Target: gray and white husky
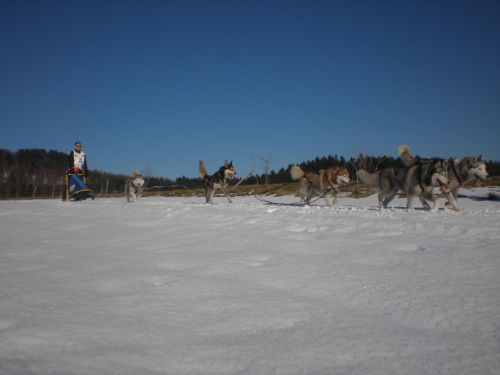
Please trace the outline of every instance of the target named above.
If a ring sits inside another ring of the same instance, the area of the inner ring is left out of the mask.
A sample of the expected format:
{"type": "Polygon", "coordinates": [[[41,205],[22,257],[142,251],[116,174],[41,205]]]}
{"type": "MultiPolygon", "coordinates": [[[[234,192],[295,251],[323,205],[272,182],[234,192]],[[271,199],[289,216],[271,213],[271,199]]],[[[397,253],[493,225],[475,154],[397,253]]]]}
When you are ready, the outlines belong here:
{"type": "Polygon", "coordinates": [[[128,177],[125,183],[125,193],[127,198],[127,202],[133,201],[134,203],[138,202],[139,198],[143,193],[144,189],[144,184],[145,182],[141,174],[137,170],[132,173],[130,177],[128,177]]]}
{"type": "Polygon", "coordinates": [[[229,203],[232,203],[231,196],[228,189],[227,178],[233,178],[236,173],[232,164],[232,160],[230,164],[226,160],[223,166],[220,167],[219,171],[211,175],[207,175],[205,164],[201,159],[199,165],[199,174],[202,179],[205,195],[207,205],[208,204],[212,204],[214,194],[216,190],[222,189],[227,196],[229,203]]]}
{"type": "MultiPolygon", "coordinates": [[[[453,209],[458,211],[459,209],[457,202],[458,188],[466,184],[467,183],[475,180],[477,187],[481,185],[484,179],[487,179],[489,176],[486,169],[486,165],[483,159],[482,154],[478,157],[474,156],[461,159],[448,159],[447,171],[450,181],[447,193],[443,192],[448,201],[445,205],[451,205],[453,209]]],[[[405,165],[410,166],[421,163],[425,163],[432,159],[425,159],[418,157],[412,157],[410,151],[409,147],[405,145],[398,146],[398,151],[405,165]]],[[[428,203],[421,197],[422,204],[427,208],[429,208],[428,203]]]]}
{"type": "Polygon", "coordinates": [[[374,185],[378,187],[378,198],[381,211],[386,209],[389,204],[400,190],[407,194],[407,206],[408,210],[414,210],[414,202],[415,198],[420,197],[430,200],[434,203],[433,210],[439,210],[439,199],[433,192],[434,186],[440,186],[443,192],[447,191],[447,186],[449,182],[447,174],[447,168],[448,162],[441,160],[435,160],[424,163],[416,164],[405,167],[390,167],[372,173],[362,170],[358,170],[357,174],[361,181],[369,185],[374,185]]]}

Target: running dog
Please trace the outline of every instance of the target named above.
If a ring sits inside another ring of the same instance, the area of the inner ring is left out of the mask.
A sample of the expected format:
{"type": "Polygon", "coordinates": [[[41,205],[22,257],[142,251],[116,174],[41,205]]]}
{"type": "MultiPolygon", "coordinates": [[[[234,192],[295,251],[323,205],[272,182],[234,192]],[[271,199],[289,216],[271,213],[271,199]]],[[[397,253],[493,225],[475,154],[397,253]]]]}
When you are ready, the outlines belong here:
{"type": "Polygon", "coordinates": [[[318,172],[304,172],[299,166],[295,165],[290,169],[291,176],[293,180],[300,180],[300,187],[301,203],[304,205],[310,205],[311,198],[316,194],[324,197],[326,202],[329,207],[332,207],[339,201],[340,197],[338,189],[341,185],[346,185],[350,183],[349,174],[345,166],[338,166],[329,168],[325,170],[323,169],[318,172]],[[332,196],[336,199],[332,202],[332,196]]]}
{"type": "Polygon", "coordinates": [[[134,201],[132,202],[137,203],[144,190],[144,184],[145,182],[141,174],[137,170],[132,173],[130,177],[127,178],[125,185],[125,193],[127,198],[127,202],[134,201]]]}
{"type": "MultiPolygon", "coordinates": [[[[480,186],[485,178],[486,180],[489,176],[486,170],[486,165],[483,159],[482,154],[478,157],[474,156],[461,159],[449,159],[448,161],[447,172],[451,183],[448,186],[449,191],[445,195],[448,201],[445,205],[451,205],[454,210],[458,211],[459,209],[457,204],[458,188],[469,182],[476,180],[476,185],[480,186]]],[[[404,164],[408,166],[421,163],[425,163],[432,159],[425,159],[417,157],[412,157],[410,151],[409,147],[405,145],[398,146],[398,151],[404,164]]],[[[429,206],[425,199],[421,199],[423,205],[428,209],[429,206]]]]}
{"type": "Polygon", "coordinates": [[[212,204],[214,194],[216,190],[222,189],[227,196],[229,203],[232,203],[231,196],[228,189],[227,179],[229,178],[234,179],[235,171],[233,165],[226,160],[223,166],[221,166],[218,172],[209,176],[206,171],[205,164],[201,159],[199,165],[199,174],[202,179],[205,195],[207,205],[208,204],[212,204]]]}
{"type": "Polygon", "coordinates": [[[430,200],[434,203],[433,210],[439,210],[439,200],[437,195],[433,194],[433,188],[440,185],[443,193],[447,193],[447,186],[450,182],[447,173],[448,162],[441,160],[433,160],[428,162],[417,164],[407,167],[389,167],[373,173],[358,169],[357,174],[361,181],[369,185],[374,185],[378,187],[378,198],[381,211],[385,210],[387,206],[394,198],[399,191],[403,191],[407,196],[407,207],[410,211],[414,210],[414,201],[416,197],[421,197],[430,200]]]}

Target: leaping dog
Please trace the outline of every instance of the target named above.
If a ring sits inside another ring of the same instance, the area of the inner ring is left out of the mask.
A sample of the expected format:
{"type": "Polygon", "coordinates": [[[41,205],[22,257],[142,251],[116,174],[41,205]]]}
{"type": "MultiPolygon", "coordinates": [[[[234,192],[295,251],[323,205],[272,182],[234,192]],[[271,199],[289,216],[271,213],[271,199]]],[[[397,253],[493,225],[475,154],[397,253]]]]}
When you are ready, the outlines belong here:
{"type": "Polygon", "coordinates": [[[222,189],[227,196],[229,203],[233,203],[232,202],[230,194],[228,190],[227,179],[230,178],[234,179],[235,171],[233,165],[226,160],[223,166],[221,166],[218,172],[209,176],[206,171],[204,160],[200,160],[199,167],[199,174],[202,179],[205,195],[207,205],[208,204],[212,204],[213,197],[216,190],[222,189]]]}

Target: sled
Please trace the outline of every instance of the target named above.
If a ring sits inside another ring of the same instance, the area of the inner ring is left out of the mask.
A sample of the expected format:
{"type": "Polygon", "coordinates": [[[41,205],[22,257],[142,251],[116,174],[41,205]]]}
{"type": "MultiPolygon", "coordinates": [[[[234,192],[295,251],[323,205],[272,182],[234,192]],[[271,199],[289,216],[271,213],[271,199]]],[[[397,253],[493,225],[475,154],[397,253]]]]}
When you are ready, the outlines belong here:
{"type": "Polygon", "coordinates": [[[66,188],[62,198],[63,201],[71,201],[69,200],[77,201],[84,200],[90,197],[93,201],[95,195],[93,191],[86,186],[85,181],[85,176],[82,174],[66,174],[66,188]]]}

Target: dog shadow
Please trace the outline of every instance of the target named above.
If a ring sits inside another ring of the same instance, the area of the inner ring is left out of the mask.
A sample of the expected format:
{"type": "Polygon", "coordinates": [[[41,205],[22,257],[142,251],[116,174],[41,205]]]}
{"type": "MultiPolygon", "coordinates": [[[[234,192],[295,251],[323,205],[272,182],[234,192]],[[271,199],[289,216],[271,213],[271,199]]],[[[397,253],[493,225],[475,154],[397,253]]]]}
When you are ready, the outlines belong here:
{"type": "Polygon", "coordinates": [[[492,193],[489,194],[485,196],[460,196],[459,194],[458,198],[466,198],[471,200],[480,202],[487,201],[496,202],[500,202],[500,196],[496,194],[492,193]]]}
{"type": "MultiPolygon", "coordinates": [[[[444,212],[446,209],[446,207],[441,207],[436,211],[432,209],[427,209],[424,207],[414,207],[413,211],[415,212],[444,212]]],[[[386,208],[386,210],[405,211],[409,212],[407,206],[393,206],[386,208]]],[[[380,212],[380,207],[376,206],[375,205],[374,210],[379,210],[380,212]]]]}

